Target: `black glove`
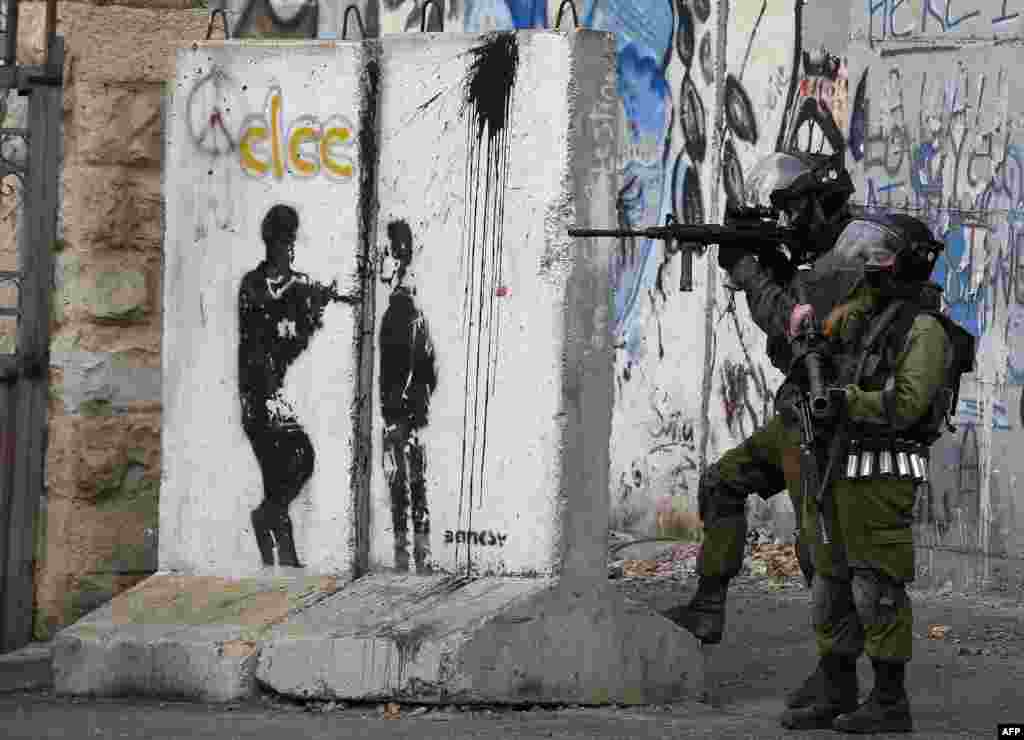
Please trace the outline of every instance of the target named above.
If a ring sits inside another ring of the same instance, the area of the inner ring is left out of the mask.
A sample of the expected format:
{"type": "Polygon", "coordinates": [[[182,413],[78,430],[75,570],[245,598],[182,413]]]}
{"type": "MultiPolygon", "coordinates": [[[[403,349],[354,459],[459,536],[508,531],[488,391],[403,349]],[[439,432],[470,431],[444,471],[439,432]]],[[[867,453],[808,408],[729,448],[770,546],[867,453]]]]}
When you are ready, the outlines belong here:
{"type": "Polygon", "coordinates": [[[731,245],[720,245],[718,248],[718,263],[721,268],[729,272],[731,272],[736,265],[743,257],[748,255],[748,251],[739,246],[731,245]]]}

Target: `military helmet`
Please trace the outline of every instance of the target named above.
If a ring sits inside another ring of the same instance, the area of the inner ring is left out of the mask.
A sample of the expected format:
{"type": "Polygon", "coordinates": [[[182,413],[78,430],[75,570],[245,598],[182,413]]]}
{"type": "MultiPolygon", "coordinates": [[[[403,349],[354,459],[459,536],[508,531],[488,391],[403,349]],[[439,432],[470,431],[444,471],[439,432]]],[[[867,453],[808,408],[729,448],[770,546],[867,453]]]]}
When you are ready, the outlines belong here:
{"type": "Polygon", "coordinates": [[[937,258],[945,245],[933,237],[927,225],[917,219],[904,214],[868,213],[854,215],[846,222],[833,247],[818,259],[803,276],[811,295],[810,300],[823,315],[833,306],[845,300],[858,286],[867,282],[892,295],[901,294],[909,290],[918,293],[924,290],[937,258]]]}
{"type": "Polygon", "coordinates": [[[838,238],[832,251],[843,261],[862,261],[865,269],[887,271],[902,281],[917,282],[929,280],[937,258],[945,246],[942,242],[934,238],[928,226],[920,220],[905,214],[870,213],[857,216],[848,221],[838,238]]]}
{"type": "Polygon", "coordinates": [[[789,224],[796,226],[801,222],[814,223],[815,205],[821,209],[819,219],[831,223],[844,214],[847,203],[854,190],[852,181],[844,166],[842,154],[832,155],[809,154],[800,152],[776,152],[761,159],[745,177],[744,208],[784,213],[789,224]]]}

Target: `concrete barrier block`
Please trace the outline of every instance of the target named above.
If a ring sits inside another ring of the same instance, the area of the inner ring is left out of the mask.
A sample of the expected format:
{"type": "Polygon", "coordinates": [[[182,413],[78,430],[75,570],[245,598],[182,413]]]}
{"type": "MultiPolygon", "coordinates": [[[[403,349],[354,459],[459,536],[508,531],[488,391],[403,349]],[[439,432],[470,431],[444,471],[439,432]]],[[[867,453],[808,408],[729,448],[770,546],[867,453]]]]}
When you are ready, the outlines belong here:
{"type": "Polygon", "coordinates": [[[575,221],[609,227],[614,219],[614,169],[598,161],[597,147],[615,142],[617,110],[601,97],[615,93],[614,39],[595,32],[561,33],[535,31],[478,36],[465,34],[400,35],[384,41],[381,53],[379,204],[375,245],[381,255],[375,302],[376,332],[372,445],[379,447],[371,471],[370,568],[408,570],[422,564],[449,572],[468,570],[479,575],[555,575],[574,557],[576,569],[597,556],[603,523],[576,519],[606,508],[613,355],[608,328],[608,245],[567,236],[575,221]],[[596,111],[604,116],[599,140],[593,120],[596,111]],[[419,531],[419,516],[429,519],[429,531],[419,531]]]}
{"type": "Polygon", "coordinates": [[[609,328],[609,244],[567,236],[572,224],[613,225],[616,169],[607,155],[617,141],[614,38],[605,33],[527,31],[492,34],[410,34],[367,43],[197,45],[180,51],[167,128],[164,305],[164,480],[161,489],[161,568],[201,573],[257,573],[278,546],[278,562],[322,573],[356,569],[545,576],[603,568],[614,360],[609,328]],[[273,268],[264,219],[284,211],[298,225],[291,251],[273,268]]]}
{"type": "Polygon", "coordinates": [[[336,578],[293,578],[236,580],[156,574],[59,633],[53,644],[53,681],[57,693],[79,695],[144,695],[187,698],[215,702],[235,700],[252,694],[261,637],[275,624],[338,589],[336,578]]]}
{"type": "Polygon", "coordinates": [[[618,119],[614,36],[593,32],[522,31],[492,34],[417,34],[357,43],[195,45],[180,51],[167,122],[164,305],[164,479],[161,487],[160,566],[191,573],[248,575],[286,564],[307,573],[369,572],[329,599],[282,612],[282,595],[199,575],[166,584],[162,615],[115,624],[85,620],[65,632],[58,650],[58,685],[72,691],[175,693],[218,699],[251,691],[252,679],[289,696],[436,701],[635,703],[681,697],[693,686],[693,640],[666,620],[623,599],[607,587],[606,546],[613,370],[608,241],[568,237],[571,225],[614,226],[618,119]]]}
{"type": "Polygon", "coordinates": [[[306,573],[351,573],[357,539],[354,476],[362,467],[354,420],[371,389],[358,386],[362,331],[359,254],[367,227],[361,178],[364,162],[372,169],[374,158],[361,153],[359,137],[373,139],[373,119],[362,120],[376,101],[363,99],[363,44],[331,45],[211,45],[183,48],[178,55],[176,77],[167,110],[165,172],[165,227],[163,383],[163,482],[161,488],[161,568],[183,572],[256,575],[266,570],[251,514],[269,495],[272,510],[260,509],[268,546],[282,550],[285,527],[296,551],[293,559],[278,557],[279,565],[300,565],[306,573]],[[263,236],[295,230],[290,272],[279,280],[265,270],[268,248],[263,236]],[[263,221],[273,207],[290,209],[296,230],[277,222],[267,233],[263,221]],[[288,525],[280,523],[282,509],[291,516],[288,525]]]}
{"type": "Polygon", "coordinates": [[[371,575],[273,629],[262,648],[255,678],[277,693],[304,699],[399,700],[414,702],[631,704],[662,702],[693,695],[702,682],[695,640],[665,619],[601,586],[573,587],[555,579],[498,577],[464,580],[449,577],[430,579],[371,575]]]}

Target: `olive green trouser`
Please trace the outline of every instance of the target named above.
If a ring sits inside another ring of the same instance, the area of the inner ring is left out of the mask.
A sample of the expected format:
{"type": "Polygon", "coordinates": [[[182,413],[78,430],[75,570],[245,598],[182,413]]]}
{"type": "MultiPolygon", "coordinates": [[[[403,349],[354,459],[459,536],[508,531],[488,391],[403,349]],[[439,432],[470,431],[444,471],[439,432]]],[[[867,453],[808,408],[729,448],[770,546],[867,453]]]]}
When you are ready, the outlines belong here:
{"type": "Polygon", "coordinates": [[[905,586],[914,578],[914,556],[911,520],[915,489],[911,480],[839,480],[833,485],[828,513],[830,543],[825,545],[820,536],[817,502],[810,496],[804,502],[801,538],[811,544],[816,575],[813,586],[814,620],[819,655],[839,655],[856,656],[864,652],[873,659],[902,662],[910,661],[912,649],[912,608],[905,586]]]}
{"type": "Polygon", "coordinates": [[[697,564],[698,573],[704,577],[732,578],[739,573],[742,563],[746,537],[746,499],[751,494],[757,494],[766,500],[784,489],[788,491],[799,524],[802,510],[801,501],[798,430],[786,427],[778,413],[738,446],[728,451],[715,463],[707,467],[700,480],[698,492],[699,512],[703,522],[704,538],[697,564]]]}

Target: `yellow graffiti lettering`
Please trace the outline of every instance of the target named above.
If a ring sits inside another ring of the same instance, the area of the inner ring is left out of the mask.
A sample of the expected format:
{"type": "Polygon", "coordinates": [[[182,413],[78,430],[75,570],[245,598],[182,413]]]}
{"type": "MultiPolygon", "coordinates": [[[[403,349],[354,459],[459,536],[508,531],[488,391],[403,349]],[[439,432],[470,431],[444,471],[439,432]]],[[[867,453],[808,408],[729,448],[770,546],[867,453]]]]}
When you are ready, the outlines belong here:
{"type": "Polygon", "coordinates": [[[280,138],[281,134],[280,127],[280,119],[282,104],[282,98],[280,92],[276,92],[271,95],[270,107],[271,111],[271,126],[272,158],[275,178],[279,179],[283,177],[284,171],[281,153],[280,138]]]}
{"type": "Polygon", "coordinates": [[[301,175],[309,176],[316,175],[319,169],[319,162],[315,160],[311,161],[303,158],[301,148],[304,143],[308,141],[316,142],[320,137],[318,130],[311,126],[301,126],[293,130],[289,138],[289,165],[301,175]]]}
{"type": "Polygon", "coordinates": [[[257,158],[252,150],[253,142],[268,139],[268,133],[266,127],[250,127],[243,132],[239,147],[242,168],[249,174],[260,175],[266,174],[270,168],[269,164],[257,158]]]}
{"type": "Polygon", "coordinates": [[[266,98],[263,110],[246,118],[243,122],[239,138],[239,161],[244,173],[257,177],[271,176],[280,181],[288,171],[299,177],[313,177],[323,172],[331,181],[348,182],[354,177],[356,160],[345,151],[354,147],[355,128],[347,117],[335,114],[325,120],[312,115],[302,115],[291,119],[289,127],[284,125],[284,98],[280,87],[272,86],[266,98]]]}
{"type": "Polygon", "coordinates": [[[354,166],[351,159],[345,155],[332,155],[331,146],[335,144],[344,144],[351,139],[351,130],[341,127],[333,127],[325,131],[320,143],[320,157],[323,164],[328,173],[336,178],[344,180],[351,179],[354,173],[354,166]]]}

